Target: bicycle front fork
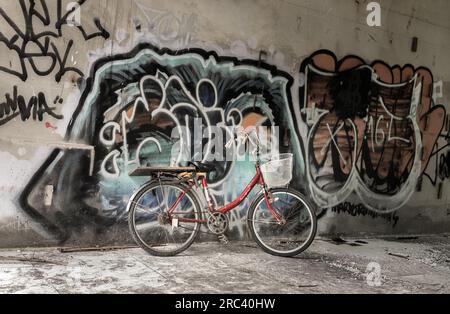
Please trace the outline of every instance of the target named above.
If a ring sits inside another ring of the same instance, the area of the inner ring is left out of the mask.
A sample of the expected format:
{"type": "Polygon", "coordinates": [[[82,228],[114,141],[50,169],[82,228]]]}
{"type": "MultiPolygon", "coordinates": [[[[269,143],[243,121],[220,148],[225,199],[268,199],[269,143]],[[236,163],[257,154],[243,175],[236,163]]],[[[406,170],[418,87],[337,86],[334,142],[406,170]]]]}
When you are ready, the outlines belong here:
{"type": "Polygon", "coordinates": [[[273,207],[274,202],[273,193],[269,190],[265,184],[264,183],[262,187],[263,189],[264,196],[266,203],[266,204],[269,210],[273,216],[277,221],[278,224],[281,225],[285,223],[285,220],[282,214],[278,213],[278,212],[274,206],[273,207]]]}

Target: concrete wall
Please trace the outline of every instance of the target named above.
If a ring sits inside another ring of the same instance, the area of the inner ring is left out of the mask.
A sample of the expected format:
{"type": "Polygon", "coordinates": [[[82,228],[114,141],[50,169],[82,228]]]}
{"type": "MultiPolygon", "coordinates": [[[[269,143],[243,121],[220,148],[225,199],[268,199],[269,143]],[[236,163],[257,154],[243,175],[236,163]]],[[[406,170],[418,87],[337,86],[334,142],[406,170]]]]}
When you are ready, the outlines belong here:
{"type": "MultiPolygon", "coordinates": [[[[28,1],[3,0],[0,9],[0,246],[84,243],[120,243],[128,240],[125,206],[129,196],[142,183],[126,174],[140,163],[160,164],[169,163],[170,144],[162,134],[171,126],[186,125],[185,113],[152,117],[151,113],[160,105],[165,94],[169,103],[189,102],[197,108],[188,117],[200,115],[205,126],[231,123],[227,117],[233,109],[242,113],[242,123],[257,122],[280,125],[284,140],[282,149],[295,153],[294,186],[309,195],[319,206],[321,234],[368,234],[442,233],[450,230],[450,171],[449,126],[446,122],[450,93],[450,19],[450,3],[446,0],[420,1],[381,1],[381,27],[369,27],[366,22],[368,1],[336,0],[321,1],[303,0],[195,0],[97,0],[79,1],[81,25],[66,25],[68,1],[35,1],[34,9],[28,1]],[[91,147],[95,148],[93,175],[89,176],[91,147]],[[418,51],[411,52],[412,37],[418,37],[418,51]],[[260,50],[268,52],[265,61],[258,65],[260,50]],[[181,83],[165,84],[173,76],[180,78],[181,83]],[[215,87],[217,104],[208,103],[215,87]],[[155,139],[162,145],[162,153],[155,151],[155,139]],[[194,91],[201,82],[206,82],[197,96],[194,91]],[[129,118],[123,126],[120,122],[123,116],[129,118]],[[182,84],[192,97],[182,92],[182,84]],[[135,102],[142,94],[144,101],[135,102]]],[[[233,198],[253,172],[250,164],[231,166],[221,163],[222,170],[211,183],[218,203],[233,198]]],[[[232,233],[244,238],[245,203],[231,218],[232,233]]]]}

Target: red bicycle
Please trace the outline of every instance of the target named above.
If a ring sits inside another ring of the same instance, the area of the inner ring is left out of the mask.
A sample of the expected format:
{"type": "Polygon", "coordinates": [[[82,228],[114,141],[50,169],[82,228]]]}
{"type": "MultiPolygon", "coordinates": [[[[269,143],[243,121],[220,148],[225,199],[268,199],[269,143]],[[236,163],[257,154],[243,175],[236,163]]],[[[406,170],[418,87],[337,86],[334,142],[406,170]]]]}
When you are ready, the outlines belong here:
{"type": "MultiPolygon", "coordinates": [[[[217,209],[208,189],[207,178],[208,173],[214,170],[210,164],[190,163],[190,167],[154,167],[140,168],[134,171],[130,176],[153,176],[152,180],[140,188],[131,198],[128,205],[129,228],[135,242],[150,254],[158,256],[174,256],[189,248],[198,236],[202,224],[206,224],[211,233],[221,236],[227,231],[229,224],[227,213],[239,206],[256,186],[260,186],[261,190],[252,203],[247,213],[247,225],[255,241],[266,252],[278,256],[289,257],[297,255],[307,249],[313,241],[317,230],[317,221],[313,208],[307,199],[298,191],[285,187],[271,187],[266,182],[265,177],[271,176],[271,181],[290,182],[288,176],[292,177],[292,154],[283,154],[261,165],[259,155],[259,143],[258,141],[255,164],[256,174],[236,200],[217,209]],[[199,190],[203,190],[203,199],[201,194],[199,190]]],[[[249,133],[244,134],[249,139],[249,133]]]]}

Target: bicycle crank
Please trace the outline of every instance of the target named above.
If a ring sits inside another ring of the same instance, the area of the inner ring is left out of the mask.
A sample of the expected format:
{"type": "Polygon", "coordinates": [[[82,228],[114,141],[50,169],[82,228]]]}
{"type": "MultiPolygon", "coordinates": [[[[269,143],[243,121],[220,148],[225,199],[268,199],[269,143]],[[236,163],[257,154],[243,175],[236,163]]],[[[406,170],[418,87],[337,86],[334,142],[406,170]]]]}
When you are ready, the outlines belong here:
{"type": "Polygon", "coordinates": [[[224,214],[219,212],[214,212],[216,213],[211,213],[208,219],[207,225],[209,230],[214,234],[219,235],[223,234],[228,228],[229,224],[229,219],[227,218],[229,217],[224,214]]]}

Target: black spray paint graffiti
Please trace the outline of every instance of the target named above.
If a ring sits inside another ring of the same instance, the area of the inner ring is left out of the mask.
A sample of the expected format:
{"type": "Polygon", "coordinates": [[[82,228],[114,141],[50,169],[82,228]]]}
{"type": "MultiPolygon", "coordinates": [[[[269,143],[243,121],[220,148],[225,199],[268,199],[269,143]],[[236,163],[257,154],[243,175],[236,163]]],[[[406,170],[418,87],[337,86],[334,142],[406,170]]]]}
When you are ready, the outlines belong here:
{"type": "Polygon", "coordinates": [[[444,180],[450,179],[450,115],[447,115],[445,122],[445,124],[440,132],[439,139],[434,148],[433,152],[431,156],[430,166],[424,174],[424,177],[428,178],[433,186],[438,187],[438,199],[442,194],[439,190],[442,190],[442,184],[444,180]]]}
{"type": "MultiPolygon", "coordinates": [[[[429,166],[424,173],[417,190],[421,190],[422,186],[423,178],[428,178],[432,185],[438,188],[438,191],[442,189],[442,182],[450,178],[450,126],[447,121],[443,128],[439,133],[439,140],[434,147],[433,152],[431,155],[429,166]]],[[[438,192],[438,198],[443,195],[439,192],[438,192]]]]}
{"type": "Polygon", "coordinates": [[[450,179],[450,151],[448,151],[444,154],[441,154],[439,158],[438,174],[439,178],[443,181],[447,179],[450,179]]]}
{"type": "MultiPolygon", "coordinates": [[[[82,71],[76,67],[67,65],[68,59],[74,44],[72,39],[65,44],[65,48],[60,48],[62,43],[57,43],[57,39],[64,37],[62,26],[68,24],[68,19],[73,12],[77,7],[74,6],[71,11],[63,11],[62,0],[57,0],[57,8],[56,17],[52,26],[52,16],[49,11],[46,0],[39,0],[41,9],[39,11],[36,0],[29,0],[27,5],[25,0],[19,0],[19,3],[25,23],[23,29],[0,7],[0,15],[15,34],[8,38],[0,31],[0,43],[3,43],[9,50],[15,54],[20,65],[19,69],[12,69],[11,66],[0,65],[0,71],[6,73],[13,75],[24,81],[28,78],[29,66],[33,72],[40,76],[46,76],[51,74],[55,70],[57,71],[54,77],[58,83],[66,73],[71,72],[76,73],[82,77],[84,75],[82,71]],[[38,21],[46,27],[38,32],[35,22],[38,21]]],[[[99,32],[88,34],[82,25],[76,26],[83,36],[86,41],[98,37],[109,38],[109,34],[101,24],[99,20],[95,18],[94,22],[99,32]]],[[[78,0],[78,7],[79,9],[88,0],[78,0]]]]}
{"type": "Polygon", "coordinates": [[[338,214],[348,214],[354,217],[362,216],[365,217],[367,216],[373,218],[380,218],[384,219],[390,223],[392,223],[392,227],[395,228],[399,221],[399,217],[396,213],[388,214],[379,214],[373,211],[368,209],[368,208],[361,204],[353,204],[349,202],[345,202],[331,208],[331,211],[338,214]]]}
{"type": "MultiPolygon", "coordinates": [[[[56,113],[55,112],[56,107],[49,107],[45,95],[41,92],[36,95],[38,96],[32,96],[27,102],[24,96],[18,94],[18,87],[14,85],[12,97],[8,92],[5,96],[5,101],[0,104],[0,126],[4,125],[15,118],[20,116],[22,121],[26,121],[31,118],[35,120],[43,121],[44,115],[46,114],[56,119],[63,119],[63,116],[56,113]]],[[[54,101],[55,106],[57,103],[61,104],[64,100],[58,97],[54,101]]]]}
{"type": "MultiPolygon", "coordinates": [[[[268,126],[275,125],[281,127],[280,134],[284,134],[284,129],[290,129],[292,134],[289,146],[282,148],[296,154],[293,183],[301,185],[302,167],[301,145],[295,133],[290,93],[292,78],[287,74],[263,62],[259,68],[257,60],[239,60],[196,49],[174,52],[167,49],[160,50],[150,45],[141,45],[128,54],[120,55],[99,61],[94,66],[91,77],[86,81],[86,88],[69,126],[66,139],[71,141],[82,142],[96,147],[95,176],[88,177],[89,159],[84,153],[75,151],[55,151],[36,174],[23,193],[21,199],[22,207],[51,230],[61,239],[90,225],[100,232],[115,224],[126,223],[126,206],[129,196],[143,183],[127,174],[139,165],[167,165],[171,163],[172,129],[180,127],[188,131],[198,118],[207,131],[211,126],[256,125],[268,126]],[[45,206],[40,195],[47,185],[53,185],[55,190],[51,207],[45,206]],[[64,187],[64,191],[58,191],[57,187],[64,187]]],[[[254,174],[254,165],[250,162],[232,165],[228,161],[215,164],[217,171],[209,178],[214,196],[218,204],[231,201],[254,174]]],[[[233,235],[245,236],[242,219],[247,207],[243,206],[231,219],[233,235]]],[[[208,147],[207,138],[202,147],[208,147]]]]}

